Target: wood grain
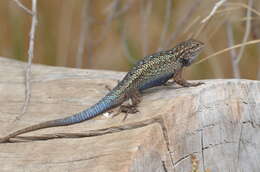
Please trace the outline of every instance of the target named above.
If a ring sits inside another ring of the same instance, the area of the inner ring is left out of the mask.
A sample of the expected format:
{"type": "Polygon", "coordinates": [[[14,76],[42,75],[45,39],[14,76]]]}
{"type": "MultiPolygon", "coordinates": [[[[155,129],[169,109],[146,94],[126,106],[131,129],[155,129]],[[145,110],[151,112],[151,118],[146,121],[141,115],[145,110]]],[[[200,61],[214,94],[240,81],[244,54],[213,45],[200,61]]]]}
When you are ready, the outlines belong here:
{"type": "MultiPolygon", "coordinates": [[[[139,107],[140,113],[129,115],[126,121],[122,121],[123,114],[110,119],[102,115],[91,120],[71,126],[46,129],[26,134],[21,138],[11,140],[15,143],[0,144],[0,172],[25,172],[29,171],[44,172],[48,171],[99,172],[114,172],[118,171],[143,172],[149,171],[162,172],[192,172],[192,164],[191,157],[195,157],[198,164],[197,171],[202,172],[260,172],[260,82],[251,80],[225,79],[217,80],[204,80],[205,84],[201,86],[192,88],[181,88],[175,85],[154,88],[146,91],[139,107]]],[[[105,86],[113,87],[125,74],[121,72],[86,70],[38,65],[32,65],[32,98],[27,113],[18,120],[14,120],[20,115],[24,99],[24,63],[0,58],[0,136],[4,136],[10,132],[37,123],[70,115],[86,108],[98,101],[108,91],[105,86]]]]}

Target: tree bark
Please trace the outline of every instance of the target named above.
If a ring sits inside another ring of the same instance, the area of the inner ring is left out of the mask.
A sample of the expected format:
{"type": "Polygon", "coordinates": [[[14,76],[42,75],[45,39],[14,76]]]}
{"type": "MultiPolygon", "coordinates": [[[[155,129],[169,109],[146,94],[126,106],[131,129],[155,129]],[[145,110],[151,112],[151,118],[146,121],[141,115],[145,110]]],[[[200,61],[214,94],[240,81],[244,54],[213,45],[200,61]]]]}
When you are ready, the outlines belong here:
{"type": "MultiPolygon", "coordinates": [[[[42,172],[50,171],[97,172],[173,172],[191,172],[196,170],[200,172],[260,172],[260,81],[233,79],[218,79],[216,80],[203,80],[205,84],[197,87],[183,88],[176,85],[158,87],[145,91],[137,114],[129,114],[126,120],[122,121],[125,115],[121,114],[112,118],[101,115],[95,118],[76,125],[45,129],[26,134],[12,140],[13,143],[0,144],[0,171],[7,172],[31,171],[42,172]]],[[[32,65],[32,96],[26,115],[20,116],[24,100],[24,63],[6,59],[0,57],[0,137],[4,136],[9,133],[27,126],[49,120],[65,117],[85,109],[95,103],[108,92],[106,86],[113,88],[125,73],[108,71],[86,70],[38,65],[32,65]]]]}

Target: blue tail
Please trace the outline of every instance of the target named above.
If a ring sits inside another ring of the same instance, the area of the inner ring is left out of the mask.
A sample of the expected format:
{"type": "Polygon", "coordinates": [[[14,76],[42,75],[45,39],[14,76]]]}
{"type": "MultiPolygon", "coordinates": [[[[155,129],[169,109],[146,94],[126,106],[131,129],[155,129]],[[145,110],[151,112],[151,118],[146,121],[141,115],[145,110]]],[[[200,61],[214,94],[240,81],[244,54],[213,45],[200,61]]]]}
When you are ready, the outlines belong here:
{"type": "Polygon", "coordinates": [[[86,120],[94,117],[112,108],[117,105],[116,102],[117,102],[114,95],[111,93],[110,93],[102,99],[96,104],[85,110],[74,115],[60,119],[48,121],[38,124],[27,127],[12,133],[1,139],[0,137],[0,143],[8,142],[9,139],[21,134],[31,132],[29,131],[33,131],[45,128],[56,127],[61,126],[70,125],[82,122],[86,120]]]}
{"type": "Polygon", "coordinates": [[[106,96],[102,99],[96,104],[85,110],[81,112],[77,113],[76,114],[62,119],[58,119],[54,121],[53,120],[53,125],[58,126],[69,125],[82,122],[83,121],[87,120],[96,116],[114,107],[114,101],[106,96]]]}

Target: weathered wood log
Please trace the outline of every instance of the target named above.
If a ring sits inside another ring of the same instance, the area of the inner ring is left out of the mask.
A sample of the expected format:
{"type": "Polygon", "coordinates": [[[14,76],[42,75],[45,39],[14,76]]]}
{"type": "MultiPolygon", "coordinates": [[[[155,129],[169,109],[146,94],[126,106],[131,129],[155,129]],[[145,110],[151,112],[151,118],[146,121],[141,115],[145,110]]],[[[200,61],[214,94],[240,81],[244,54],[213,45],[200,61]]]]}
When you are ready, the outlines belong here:
{"type": "MultiPolygon", "coordinates": [[[[181,88],[177,86],[165,86],[152,89],[146,91],[139,107],[140,113],[128,115],[126,120],[122,122],[123,114],[112,118],[108,118],[102,115],[82,123],[70,126],[46,129],[26,134],[16,139],[12,139],[13,143],[0,144],[0,171],[4,172],[35,171],[33,172],[58,171],[120,172],[128,171],[133,172],[191,172],[193,168],[197,168],[201,172],[207,171],[216,172],[260,172],[260,81],[231,79],[227,80],[219,79],[217,80],[204,80],[206,84],[192,88],[181,88]]],[[[4,136],[10,132],[41,122],[66,116],[82,110],[97,102],[108,91],[105,86],[113,87],[123,77],[124,73],[105,71],[85,70],[37,65],[32,66],[32,96],[27,113],[21,116],[21,111],[24,100],[24,74],[25,64],[16,61],[0,58],[0,136],[4,136]]]]}

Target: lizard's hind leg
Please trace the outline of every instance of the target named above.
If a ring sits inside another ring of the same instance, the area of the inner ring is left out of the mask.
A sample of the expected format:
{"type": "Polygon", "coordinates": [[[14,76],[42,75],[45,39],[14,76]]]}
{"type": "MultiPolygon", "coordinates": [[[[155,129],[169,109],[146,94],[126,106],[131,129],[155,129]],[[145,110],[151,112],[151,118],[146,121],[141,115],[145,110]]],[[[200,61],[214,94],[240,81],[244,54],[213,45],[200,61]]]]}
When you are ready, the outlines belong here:
{"type": "Polygon", "coordinates": [[[121,112],[125,113],[125,115],[123,119],[123,121],[127,118],[128,114],[133,114],[139,112],[139,110],[137,108],[138,105],[141,101],[141,95],[139,91],[132,91],[130,95],[127,96],[129,97],[131,101],[131,105],[130,103],[125,105],[121,105],[119,108],[118,112],[115,115],[115,116],[121,113],[121,112]]]}

